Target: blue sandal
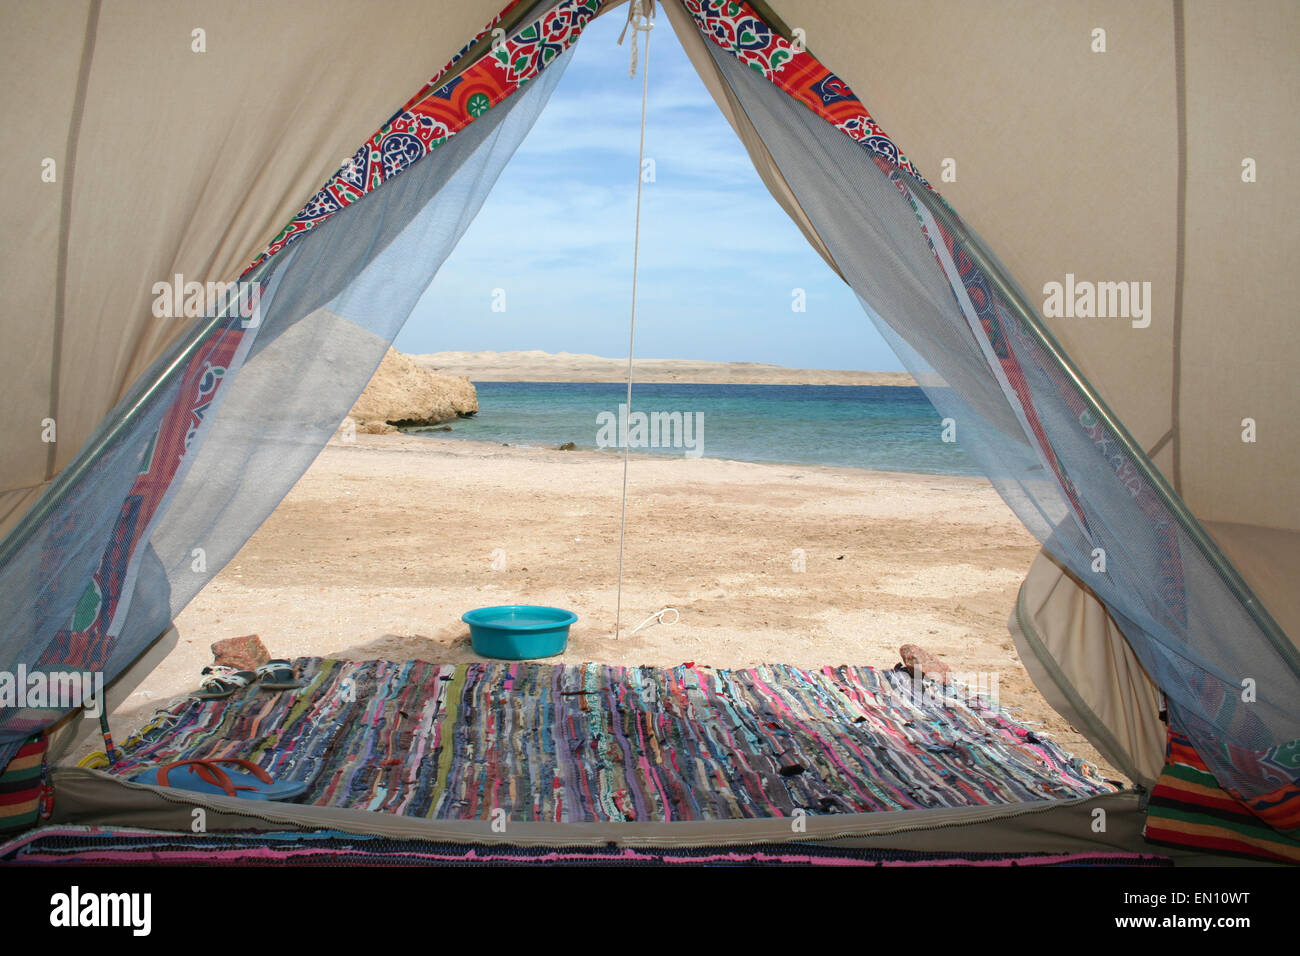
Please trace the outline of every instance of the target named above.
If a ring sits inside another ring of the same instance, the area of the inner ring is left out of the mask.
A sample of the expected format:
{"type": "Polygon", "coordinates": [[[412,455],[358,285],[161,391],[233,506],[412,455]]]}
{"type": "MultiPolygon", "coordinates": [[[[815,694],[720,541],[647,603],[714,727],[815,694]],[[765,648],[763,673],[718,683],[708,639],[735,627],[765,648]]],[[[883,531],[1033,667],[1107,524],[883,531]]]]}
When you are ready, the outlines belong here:
{"type": "Polygon", "coordinates": [[[130,778],[138,783],[210,794],[218,794],[254,800],[271,801],[292,799],[304,793],[309,785],[303,781],[289,781],[275,782],[267,772],[250,761],[238,758],[209,758],[178,761],[162,765],[130,778]],[[174,781],[170,778],[171,771],[187,766],[189,771],[174,781]],[[245,770],[225,770],[217,764],[233,764],[245,770]]]}

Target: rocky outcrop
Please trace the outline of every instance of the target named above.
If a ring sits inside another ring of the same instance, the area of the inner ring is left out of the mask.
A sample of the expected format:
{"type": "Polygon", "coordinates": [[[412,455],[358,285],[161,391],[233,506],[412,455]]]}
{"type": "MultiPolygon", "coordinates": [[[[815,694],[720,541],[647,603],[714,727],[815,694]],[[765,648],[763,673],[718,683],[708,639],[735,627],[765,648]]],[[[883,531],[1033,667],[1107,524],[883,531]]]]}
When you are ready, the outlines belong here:
{"type": "Polygon", "coordinates": [[[429,426],[473,415],[478,411],[476,390],[468,378],[450,376],[431,372],[418,365],[408,356],[390,348],[373,377],[349,414],[356,424],[359,433],[384,433],[397,430],[392,426],[429,426]]]}

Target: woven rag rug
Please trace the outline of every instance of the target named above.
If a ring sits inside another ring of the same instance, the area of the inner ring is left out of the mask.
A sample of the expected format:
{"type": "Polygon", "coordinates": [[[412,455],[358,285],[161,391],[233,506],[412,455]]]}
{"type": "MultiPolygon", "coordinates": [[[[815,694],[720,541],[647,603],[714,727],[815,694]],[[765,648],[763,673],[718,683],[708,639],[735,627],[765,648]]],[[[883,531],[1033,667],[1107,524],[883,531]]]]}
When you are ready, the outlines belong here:
{"type": "Polygon", "coordinates": [[[437,819],[486,820],[500,809],[508,820],[565,822],[710,820],[835,813],[980,806],[1089,796],[1117,790],[1088,766],[981,701],[913,681],[906,672],[859,667],[827,667],[812,671],[784,665],[728,670],[683,665],[673,669],[501,662],[442,665],[424,662],[348,661],[310,658],[295,662],[307,683],[300,691],[271,693],[252,686],[223,701],[180,700],[124,746],[112,773],[129,776],[174,760],[236,756],[254,761],[279,780],[307,781],[310,789],[298,802],[437,819]]]}
{"type": "Polygon", "coordinates": [[[1094,866],[1167,867],[1173,862],[1164,856],[1122,852],[1022,853],[1003,854],[866,849],[798,843],[688,847],[683,848],[598,846],[537,847],[506,844],[454,844],[350,834],[332,830],[189,834],[119,827],[53,826],[33,830],[0,846],[0,864],[43,866],[66,864],[80,866],[163,865],[196,866],[260,866],[270,864],[301,866],[650,866],[669,865],[742,867],[765,866],[826,867],[1090,867],[1094,866]]]}

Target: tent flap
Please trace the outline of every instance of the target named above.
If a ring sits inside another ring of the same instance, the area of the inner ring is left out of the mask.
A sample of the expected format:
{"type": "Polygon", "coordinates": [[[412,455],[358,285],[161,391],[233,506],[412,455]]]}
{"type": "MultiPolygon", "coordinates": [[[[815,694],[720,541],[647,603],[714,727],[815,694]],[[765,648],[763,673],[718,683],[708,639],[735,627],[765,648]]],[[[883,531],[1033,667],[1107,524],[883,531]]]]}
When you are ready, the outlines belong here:
{"type": "MultiPolygon", "coordinates": [[[[197,333],[158,360],[128,397],[102,423],[58,490],[39,505],[43,520],[4,541],[8,557],[0,567],[0,604],[9,610],[0,632],[0,653],[9,669],[100,671],[108,684],[156,638],[200,588],[224,566],[308,467],[355,401],[438,268],[467,228],[505,164],[531,127],[563,72],[571,45],[596,8],[592,0],[565,0],[565,24],[550,20],[552,45],[544,51],[534,22],[518,28],[533,53],[511,61],[511,91],[475,113],[473,121],[431,145],[425,156],[393,170],[381,185],[308,230],[251,274],[261,306],[253,317],[232,309],[197,324],[197,333]]],[[[45,708],[8,709],[0,717],[0,753],[76,704],[60,700],[45,708]]]]}
{"type": "MultiPolygon", "coordinates": [[[[1287,640],[1114,414],[1047,328],[1036,306],[978,234],[916,174],[903,151],[843,81],[786,38],[754,25],[754,12],[743,5],[687,1],[715,63],[798,203],[867,310],[939,410],[956,423],[964,446],[1054,558],[1095,591],[1128,641],[1138,662],[1167,696],[1171,722],[1194,740],[1226,787],[1264,812],[1277,802],[1278,768],[1300,734],[1300,669],[1294,645],[1287,640]],[[1260,685],[1259,697],[1242,697],[1243,682],[1260,685]],[[1267,690],[1251,675],[1270,674],[1267,690]]],[[[1073,659],[1110,668],[1129,662],[1122,654],[1099,658],[1082,652],[1073,659]]],[[[1112,687],[1135,693],[1145,685],[1111,674],[1112,687]]],[[[1137,776],[1150,777],[1146,759],[1135,752],[1137,776]]],[[[1075,685],[1099,679],[1066,674],[1075,685]]],[[[1131,320],[1124,328],[1144,332],[1131,320]]]]}
{"type": "Polygon", "coordinates": [[[1027,671],[1053,708],[1095,743],[1102,755],[1136,783],[1150,789],[1164,764],[1166,736],[1160,693],[1102,603],[1044,551],[1036,559],[1021,588],[1008,625],[1027,671]]]}

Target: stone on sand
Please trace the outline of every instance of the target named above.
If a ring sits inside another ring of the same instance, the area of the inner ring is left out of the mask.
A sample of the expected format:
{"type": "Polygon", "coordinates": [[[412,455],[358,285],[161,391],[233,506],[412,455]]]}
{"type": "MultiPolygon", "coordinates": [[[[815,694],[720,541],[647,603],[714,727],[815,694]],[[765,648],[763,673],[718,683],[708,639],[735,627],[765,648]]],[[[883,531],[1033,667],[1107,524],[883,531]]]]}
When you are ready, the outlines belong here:
{"type": "Polygon", "coordinates": [[[905,644],[900,647],[899,652],[904,665],[914,678],[921,676],[928,677],[941,681],[946,680],[950,672],[949,666],[934,655],[917,645],[913,644],[905,644]]]}
{"type": "Polygon", "coordinates": [[[239,670],[253,670],[271,660],[269,653],[256,633],[245,636],[230,638],[214,642],[211,646],[215,664],[233,667],[239,670]]]}

